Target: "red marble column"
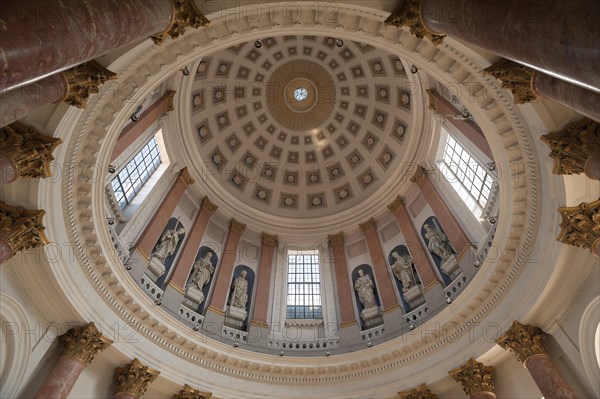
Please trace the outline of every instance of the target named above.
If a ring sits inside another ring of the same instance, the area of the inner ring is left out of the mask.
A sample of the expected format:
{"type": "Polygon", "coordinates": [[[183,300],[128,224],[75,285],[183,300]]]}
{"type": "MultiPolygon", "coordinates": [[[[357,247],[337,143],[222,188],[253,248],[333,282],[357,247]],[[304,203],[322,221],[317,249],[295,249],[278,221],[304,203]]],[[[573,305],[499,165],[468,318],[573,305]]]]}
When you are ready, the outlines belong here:
{"type": "Polygon", "coordinates": [[[256,296],[253,317],[253,322],[261,324],[265,324],[267,322],[268,310],[268,305],[271,295],[270,285],[273,266],[278,237],[263,233],[262,238],[262,245],[259,268],[258,268],[256,296]]]}
{"type": "Polygon", "coordinates": [[[533,82],[535,93],[542,98],[549,98],[554,100],[595,121],[600,122],[600,93],[594,92],[579,86],[574,85],[559,79],[554,78],[545,74],[539,73],[535,73],[533,82]]]}
{"type": "Polygon", "coordinates": [[[178,174],[178,177],[156,212],[152,217],[138,241],[137,248],[147,260],[152,250],[159,239],[164,229],[188,186],[192,185],[194,182],[189,175],[187,168],[183,168],[178,174]]]}
{"type": "Polygon", "coordinates": [[[431,263],[417,231],[414,225],[402,198],[398,196],[396,200],[391,204],[388,207],[393,213],[396,220],[401,230],[419,276],[425,290],[434,284],[438,283],[439,280],[432,264],[431,263]]]}
{"type": "Polygon", "coordinates": [[[377,276],[378,288],[384,310],[387,310],[399,305],[394,291],[394,287],[388,269],[377,235],[375,222],[372,218],[370,221],[360,225],[365,237],[373,265],[374,272],[377,276]]]}
{"type": "Polygon", "coordinates": [[[600,90],[600,82],[598,49],[600,45],[600,25],[597,20],[600,10],[600,2],[593,0],[574,0],[553,2],[550,8],[546,0],[494,0],[484,1],[462,0],[421,0],[420,5],[420,18],[425,29],[431,32],[447,35],[462,42],[469,43],[513,61],[526,65],[550,75],[569,81],[596,91],[600,90]]]}
{"type": "Polygon", "coordinates": [[[433,106],[435,111],[446,117],[446,120],[462,133],[491,160],[493,160],[491,149],[482,131],[477,124],[470,120],[460,120],[454,119],[448,116],[460,115],[461,113],[454,105],[443,97],[435,90],[428,90],[431,106],[433,106]]]}
{"type": "Polygon", "coordinates": [[[71,1],[59,0],[29,1],[5,0],[2,5],[1,17],[5,33],[0,38],[0,56],[3,73],[0,82],[0,92],[11,90],[20,84],[33,82],[104,54],[109,51],[166,30],[170,27],[173,8],[170,0],[83,0],[71,1]]]}
{"type": "Polygon", "coordinates": [[[194,222],[192,229],[187,239],[183,245],[183,249],[180,257],[178,261],[174,266],[174,270],[169,284],[172,285],[181,292],[184,290],[185,283],[192,267],[210,219],[213,213],[218,207],[210,202],[206,196],[202,202],[201,207],[194,222]]]}
{"type": "Polygon", "coordinates": [[[209,306],[212,310],[218,313],[222,313],[225,307],[228,296],[234,264],[236,257],[241,235],[247,226],[232,219],[230,223],[230,227],[228,236],[220,266],[216,271],[217,276],[209,306]]]}
{"type": "Polygon", "coordinates": [[[329,237],[329,241],[331,245],[332,257],[335,273],[335,282],[337,290],[338,310],[339,308],[340,319],[339,324],[342,326],[356,322],[354,308],[352,300],[353,290],[349,281],[349,274],[345,252],[344,243],[344,239],[343,232],[329,237]]]}
{"type": "Polygon", "coordinates": [[[453,247],[457,252],[459,258],[464,255],[464,252],[471,246],[470,239],[444,200],[440,195],[434,186],[431,177],[423,167],[419,166],[417,171],[411,179],[412,182],[417,184],[442,226],[453,247]]]}
{"type": "Polygon", "coordinates": [[[84,368],[91,362],[96,354],[111,345],[112,341],[102,336],[93,323],[80,327],[76,327],[70,330],[60,338],[62,347],[61,352],[61,356],[55,366],[35,397],[35,399],[66,399],[84,368]]]}
{"type": "Polygon", "coordinates": [[[568,399],[576,399],[575,395],[564,378],[556,368],[548,354],[536,354],[526,359],[523,364],[527,369],[545,398],[568,399]]]}
{"type": "Polygon", "coordinates": [[[138,121],[130,123],[124,128],[115,144],[111,157],[111,162],[115,159],[148,129],[160,117],[167,112],[174,110],[173,105],[173,98],[175,94],[175,91],[167,91],[161,98],[157,100],[141,114],[138,121]]]}

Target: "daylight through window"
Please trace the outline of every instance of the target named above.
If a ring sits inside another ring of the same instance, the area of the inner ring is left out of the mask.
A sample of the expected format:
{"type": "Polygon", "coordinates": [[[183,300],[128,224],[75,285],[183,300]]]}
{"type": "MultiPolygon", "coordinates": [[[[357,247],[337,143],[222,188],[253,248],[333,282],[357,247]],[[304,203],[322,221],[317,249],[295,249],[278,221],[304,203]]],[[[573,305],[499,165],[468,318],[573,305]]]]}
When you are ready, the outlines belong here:
{"type": "Polygon", "coordinates": [[[288,278],[287,301],[287,313],[286,317],[289,319],[322,319],[322,313],[319,256],[318,251],[288,251],[288,278]]]}

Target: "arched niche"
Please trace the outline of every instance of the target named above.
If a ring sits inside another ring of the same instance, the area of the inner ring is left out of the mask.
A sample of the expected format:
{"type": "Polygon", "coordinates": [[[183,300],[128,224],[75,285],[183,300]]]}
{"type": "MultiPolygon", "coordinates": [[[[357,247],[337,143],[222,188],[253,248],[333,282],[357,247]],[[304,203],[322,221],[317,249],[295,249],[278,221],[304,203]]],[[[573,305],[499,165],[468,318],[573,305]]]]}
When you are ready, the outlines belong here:
{"type": "Polygon", "coordinates": [[[153,260],[153,254],[157,251],[159,251],[162,245],[166,245],[166,243],[163,239],[168,232],[172,233],[175,232],[178,238],[174,249],[169,255],[165,257],[163,264],[164,264],[164,273],[157,278],[156,282],[157,286],[161,287],[164,285],[171,268],[185,238],[186,232],[180,220],[176,218],[171,218],[164,229],[159,240],[154,247],[151,254],[150,259],[151,263],[153,260]]]}
{"type": "Polygon", "coordinates": [[[422,284],[407,246],[403,245],[398,245],[391,250],[388,255],[388,263],[394,276],[395,285],[399,292],[403,308],[406,314],[420,306],[425,302],[423,294],[422,284]],[[410,257],[411,261],[412,276],[416,285],[405,288],[401,279],[399,271],[400,267],[395,265],[400,262],[395,258],[394,254],[396,254],[400,257],[410,257]],[[416,286],[416,290],[412,288],[416,286]]]}
{"type": "Polygon", "coordinates": [[[368,319],[363,312],[368,311],[368,310],[360,300],[359,290],[363,280],[364,281],[371,280],[372,286],[372,290],[376,306],[381,311],[381,303],[373,271],[371,265],[363,264],[353,269],[351,276],[358,314],[362,330],[366,330],[375,327],[383,322],[380,315],[381,313],[379,310],[379,318],[368,319]],[[364,274],[361,278],[360,271],[364,274]],[[362,278],[362,280],[358,280],[362,278]]]}
{"type": "Polygon", "coordinates": [[[438,274],[441,278],[447,287],[452,281],[451,276],[444,271],[443,266],[444,262],[437,252],[445,249],[451,253],[455,258],[456,254],[456,250],[450,245],[449,239],[435,216],[428,217],[421,227],[421,235],[436,267],[438,274]]]}
{"type": "Polygon", "coordinates": [[[206,246],[202,246],[198,251],[189,274],[186,280],[185,287],[185,291],[186,295],[190,292],[190,288],[196,287],[196,289],[202,293],[202,299],[197,308],[197,312],[201,315],[205,307],[206,301],[213,281],[219,260],[218,256],[214,250],[206,246]],[[211,270],[208,266],[208,265],[212,266],[211,270]],[[200,287],[197,285],[203,285],[200,287]]]}
{"type": "Polygon", "coordinates": [[[243,331],[248,331],[249,319],[250,311],[252,307],[252,302],[251,304],[253,290],[255,279],[255,274],[252,268],[248,266],[244,265],[239,265],[235,267],[230,287],[228,294],[228,299],[227,304],[230,309],[234,304],[234,293],[236,282],[236,280],[245,278],[247,282],[246,303],[243,310],[247,312],[246,318],[240,324],[239,329],[243,331]],[[241,275],[245,272],[245,277],[241,275]]]}

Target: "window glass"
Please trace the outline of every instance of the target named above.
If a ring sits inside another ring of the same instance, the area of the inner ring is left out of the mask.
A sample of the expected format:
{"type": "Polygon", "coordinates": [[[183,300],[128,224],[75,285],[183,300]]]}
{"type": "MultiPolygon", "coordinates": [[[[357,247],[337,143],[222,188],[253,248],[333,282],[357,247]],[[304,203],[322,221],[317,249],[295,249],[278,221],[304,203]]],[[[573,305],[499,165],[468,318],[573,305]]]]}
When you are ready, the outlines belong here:
{"type": "Polygon", "coordinates": [[[322,318],[322,307],[320,289],[320,275],[319,256],[310,251],[292,254],[288,254],[287,310],[285,315],[289,319],[318,319],[322,318]]]}

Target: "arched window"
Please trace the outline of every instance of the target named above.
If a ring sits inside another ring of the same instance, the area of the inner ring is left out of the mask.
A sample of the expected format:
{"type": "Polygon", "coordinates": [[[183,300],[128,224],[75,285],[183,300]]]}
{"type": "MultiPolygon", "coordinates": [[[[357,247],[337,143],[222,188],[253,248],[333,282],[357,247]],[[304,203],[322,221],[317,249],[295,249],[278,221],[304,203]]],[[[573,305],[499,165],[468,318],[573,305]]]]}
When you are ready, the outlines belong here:
{"type": "Polygon", "coordinates": [[[129,204],[141,190],[144,185],[161,164],[161,156],[156,136],[153,136],[131,160],[124,167],[111,182],[112,187],[119,207],[123,209],[129,204]]]}
{"type": "Polygon", "coordinates": [[[458,194],[475,217],[480,217],[486,205],[492,190],[493,183],[493,179],[488,173],[484,165],[480,162],[456,139],[442,126],[442,140],[445,136],[444,148],[440,158],[437,162],[439,168],[443,175],[458,194]]]}
{"type": "Polygon", "coordinates": [[[323,319],[323,314],[321,292],[321,282],[319,256],[318,251],[295,251],[289,250],[287,254],[288,268],[287,296],[286,319],[323,319]]]}

